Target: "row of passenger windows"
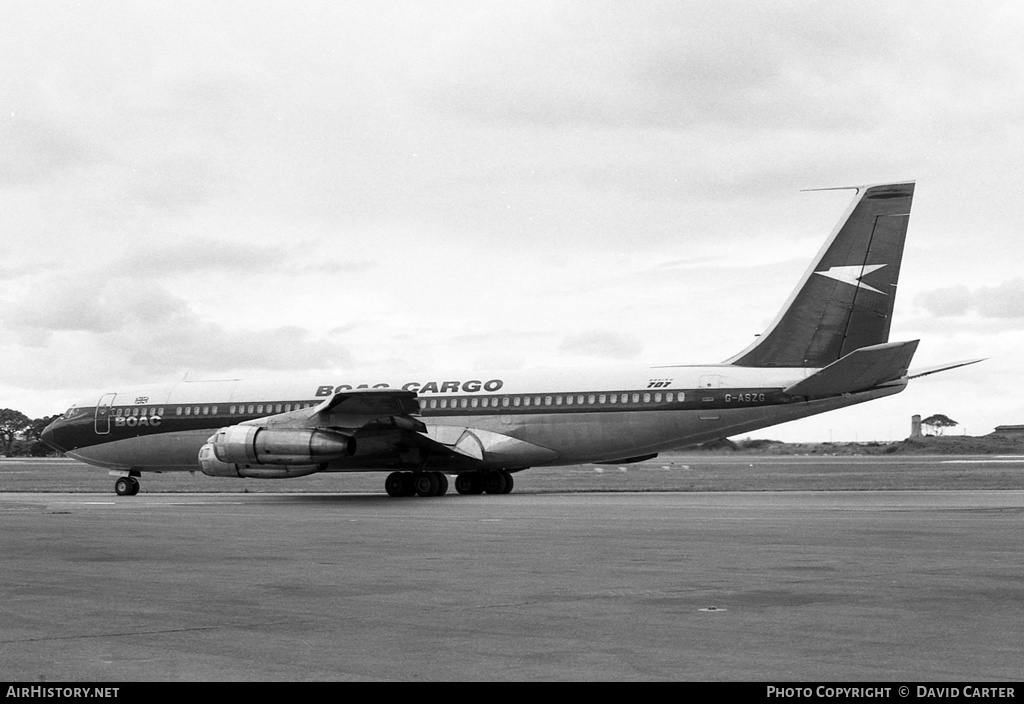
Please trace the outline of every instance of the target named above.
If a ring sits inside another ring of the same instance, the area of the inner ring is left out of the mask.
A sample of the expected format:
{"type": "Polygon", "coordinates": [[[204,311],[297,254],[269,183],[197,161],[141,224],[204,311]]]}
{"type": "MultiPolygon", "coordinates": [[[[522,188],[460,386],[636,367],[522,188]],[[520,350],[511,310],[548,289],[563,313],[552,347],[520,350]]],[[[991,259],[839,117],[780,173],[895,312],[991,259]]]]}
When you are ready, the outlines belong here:
{"type": "MultiPolygon", "coordinates": [[[[280,403],[276,404],[253,404],[231,405],[228,409],[228,415],[247,415],[274,414],[289,412],[293,410],[308,409],[318,404],[312,403],[280,403]]],[[[219,406],[187,406],[176,408],[176,415],[182,416],[218,414],[219,406]]]]}
{"type": "Polygon", "coordinates": [[[114,416],[123,416],[127,417],[136,416],[156,416],[154,415],[164,416],[164,407],[118,407],[111,410],[114,416]]]}
{"type": "MultiPolygon", "coordinates": [[[[315,403],[291,403],[279,404],[247,404],[229,406],[227,412],[232,415],[274,414],[314,407],[315,403]]],[[[164,416],[165,407],[118,407],[111,410],[113,415],[129,417],[138,416],[164,416]]],[[[203,406],[187,406],[175,408],[175,416],[217,415],[221,408],[216,405],[205,405],[203,406]]]]}
{"type": "MultiPolygon", "coordinates": [[[[520,408],[549,406],[593,406],[646,403],[683,402],[686,396],[683,392],[570,394],[523,396],[498,396],[419,399],[423,410],[481,408],[520,408]]],[[[317,404],[308,402],[297,402],[280,404],[238,404],[229,406],[227,413],[231,415],[249,415],[276,414],[311,408],[317,404]]],[[[118,407],[113,409],[114,416],[164,416],[165,407],[118,407]]],[[[220,407],[216,405],[182,406],[175,408],[175,416],[202,416],[218,414],[220,407]]]]}
{"type": "Polygon", "coordinates": [[[632,393],[525,396],[481,397],[442,398],[420,399],[421,409],[470,408],[495,408],[551,406],[585,406],[668,402],[683,401],[686,395],[682,392],[632,393]]]}

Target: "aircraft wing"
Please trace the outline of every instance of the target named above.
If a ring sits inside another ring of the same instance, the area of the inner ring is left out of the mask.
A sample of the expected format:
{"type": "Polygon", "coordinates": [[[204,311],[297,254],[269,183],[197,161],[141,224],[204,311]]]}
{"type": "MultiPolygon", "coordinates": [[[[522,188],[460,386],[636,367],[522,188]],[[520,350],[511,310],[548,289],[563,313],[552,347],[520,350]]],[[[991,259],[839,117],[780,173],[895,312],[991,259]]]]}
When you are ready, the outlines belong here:
{"type": "Polygon", "coordinates": [[[471,461],[507,462],[511,465],[551,461],[558,456],[554,451],[510,436],[482,429],[459,426],[426,426],[419,418],[419,402],[415,392],[395,389],[358,389],[336,393],[315,407],[248,421],[242,425],[257,425],[269,428],[314,428],[347,432],[359,438],[360,454],[382,452],[397,446],[416,447],[433,454],[440,454],[471,461]]]}
{"type": "Polygon", "coordinates": [[[372,424],[381,425],[419,432],[425,432],[426,428],[420,420],[414,416],[420,412],[419,403],[415,392],[397,389],[358,389],[338,392],[311,409],[303,409],[247,421],[242,425],[256,425],[268,427],[325,427],[349,430],[357,430],[372,424]]]}
{"type": "Polygon", "coordinates": [[[784,389],[785,393],[798,396],[821,396],[847,393],[866,389],[900,379],[907,374],[907,369],[920,341],[915,341],[885,343],[857,349],[806,378],[784,389]]]}
{"type": "Polygon", "coordinates": [[[329,421],[331,425],[336,427],[359,428],[373,421],[388,419],[395,426],[424,433],[425,429],[422,422],[412,416],[419,413],[420,408],[416,392],[397,389],[358,389],[338,392],[311,410],[308,417],[312,420],[329,421]]]}

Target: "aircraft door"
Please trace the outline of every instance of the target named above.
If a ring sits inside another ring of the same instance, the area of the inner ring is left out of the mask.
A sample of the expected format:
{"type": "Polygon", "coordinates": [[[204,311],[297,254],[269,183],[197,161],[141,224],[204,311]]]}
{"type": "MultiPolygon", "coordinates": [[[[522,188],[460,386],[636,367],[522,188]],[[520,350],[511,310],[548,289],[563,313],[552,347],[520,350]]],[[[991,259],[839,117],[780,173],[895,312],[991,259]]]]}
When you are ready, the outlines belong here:
{"type": "Polygon", "coordinates": [[[95,417],[95,430],[96,434],[109,434],[110,430],[110,424],[111,406],[117,393],[107,393],[102,396],[98,402],[95,417]]]}
{"type": "Polygon", "coordinates": [[[698,393],[702,405],[698,409],[698,418],[701,420],[717,420],[721,418],[721,413],[717,406],[716,402],[719,397],[719,390],[723,384],[723,380],[722,375],[712,374],[701,376],[698,393]]]}

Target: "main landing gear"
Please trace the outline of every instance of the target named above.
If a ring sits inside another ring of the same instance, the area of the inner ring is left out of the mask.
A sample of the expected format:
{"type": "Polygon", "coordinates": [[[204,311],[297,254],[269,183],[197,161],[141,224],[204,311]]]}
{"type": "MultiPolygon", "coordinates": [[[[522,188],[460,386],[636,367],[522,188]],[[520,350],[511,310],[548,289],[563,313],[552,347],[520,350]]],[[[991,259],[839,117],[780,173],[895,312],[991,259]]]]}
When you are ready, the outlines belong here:
{"type": "Polygon", "coordinates": [[[122,476],[117,479],[115,483],[115,491],[118,496],[133,496],[138,494],[140,489],[140,482],[135,477],[127,476],[122,476]]]}
{"type": "Polygon", "coordinates": [[[385,481],[385,488],[389,496],[395,497],[422,496],[442,496],[447,492],[449,485],[447,476],[440,472],[392,472],[385,481]]]}
{"type": "MultiPolygon", "coordinates": [[[[422,496],[441,496],[447,493],[449,485],[448,478],[444,473],[431,471],[432,472],[393,472],[386,479],[385,488],[389,496],[395,497],[422,496]]],[[[455,481],[455,488],[459,494],[507,494],[511,492],[514,484],[512,474],[504,470],[482,472],[476,471],[459,473],[455,481]]]]}
{"type": "Polygon", "coordinates": [[[510,472],[503,470],[496,471],[460,473],[456,479],[456,490],[461,494],[479,494],[483,493],[494,494],[507,494],[511,492],[514,486],[513,476],[510,472]]]}

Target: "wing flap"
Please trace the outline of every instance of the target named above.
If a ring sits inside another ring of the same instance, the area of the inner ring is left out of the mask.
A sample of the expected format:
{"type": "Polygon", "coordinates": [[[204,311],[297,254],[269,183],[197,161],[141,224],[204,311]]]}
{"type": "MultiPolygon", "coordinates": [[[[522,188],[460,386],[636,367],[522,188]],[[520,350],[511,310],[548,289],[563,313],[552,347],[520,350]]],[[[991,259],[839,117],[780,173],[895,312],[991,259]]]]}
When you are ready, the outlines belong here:
{"type": "Polygon", "coordinates": [[[424,434],[428,439],[438,444],[448,451],[476,460],[513,466],[525,466],[551,461],[558,457],[558,453],[550,449],[503,434],[477,428],[470,428],[458,426],[429,426],[424,434]]]}
{"type": "Polygon", "coordinates": [[[854,392],[878,386],[904,377],[920,340],[913,341],[886,343],[857,349],[806,378],[784,389],[785,393],[797,396],[823,396],[854,392]]]}

